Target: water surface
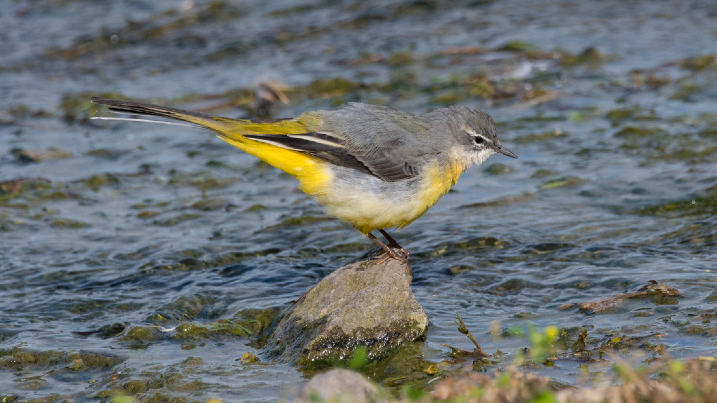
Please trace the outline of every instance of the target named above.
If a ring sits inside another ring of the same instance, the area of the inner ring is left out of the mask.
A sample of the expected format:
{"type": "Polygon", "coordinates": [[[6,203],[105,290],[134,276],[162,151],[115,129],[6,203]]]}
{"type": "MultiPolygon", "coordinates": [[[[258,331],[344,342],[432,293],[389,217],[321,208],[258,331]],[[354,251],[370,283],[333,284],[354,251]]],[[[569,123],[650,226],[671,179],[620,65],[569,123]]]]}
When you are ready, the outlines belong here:
{"type": "MultiPolygon", "coordinates": [[[[470,350],[471,342],[456,330],[455,316],[458,312],[486,351],[507,353],[498,366],[512,364],[514,355],[530,343],[509,329],[557,325],[571,341],[586,328],[589,348],[596,349],[618,336],[637,341],[610,350],[638,362],[666,354],[677,357],[716,356],[717,173],[717,39],[713,24],[717,6],[711,1],[610,1],[306,2],[104,1],[14,1],[0,13],[3,29],[0,56],[0,396],[34,399],[90,401],[117,390],[146,399],[160,395],[192,400],[269,401],[290,397],[306,375],[288,364],[270,361],[256,338],[222,331],[183,336],[174,327],[183,324],[212,326],[222,319],[245,324],[280,311],[334,269],[353,260],[371,248],[371,242],[348,225],[326,215],[320,206],[296,189],[296,181],[200,130],[135,123],[90,121],[89,95],[105,94],[204,110],[229,117],[250,116],[254,86],[262,80],[282,80],[291,104],[276,104],[274,117],[290,117],[312,109],[330,109],[351,101],[371,102],[417,113],[456,103],[487,110],[499,124],[499,139],[521,159],[497,156],[463,174],[455,189],[420,219],[394,235],[412,254],[413,290],[432,322],[419,364],[450,359],[447,345],[470,350]],[[635,290],[653,279],[681,291],[682,298],[631,300],[603,314],[582,313],[576,305],[635,290]],[[244,364],[240,357],[248,352],[258,355],[263,364],[244,364]]],[[[559,359],[553,367],[538,365],[530,369],[573,384],[583,371],[606,371],[606,363],[559,359]]],[[[419,366],[416,374],[397,380],[376,369],[373,378],[390,386],[429,381],[419,366]]]]}

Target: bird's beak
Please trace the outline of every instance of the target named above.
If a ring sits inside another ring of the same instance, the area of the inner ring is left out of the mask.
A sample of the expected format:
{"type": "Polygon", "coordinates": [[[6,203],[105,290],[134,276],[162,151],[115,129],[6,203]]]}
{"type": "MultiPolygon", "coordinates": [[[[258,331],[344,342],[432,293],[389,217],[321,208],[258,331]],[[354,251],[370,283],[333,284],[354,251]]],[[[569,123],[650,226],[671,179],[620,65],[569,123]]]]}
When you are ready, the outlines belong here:
{"type": "Polygon", "coordinates": [[[518,157],[514,153],[499,145],[496,151],[499,153],[500,153],[509,157],[517,159],[518,157]]]}

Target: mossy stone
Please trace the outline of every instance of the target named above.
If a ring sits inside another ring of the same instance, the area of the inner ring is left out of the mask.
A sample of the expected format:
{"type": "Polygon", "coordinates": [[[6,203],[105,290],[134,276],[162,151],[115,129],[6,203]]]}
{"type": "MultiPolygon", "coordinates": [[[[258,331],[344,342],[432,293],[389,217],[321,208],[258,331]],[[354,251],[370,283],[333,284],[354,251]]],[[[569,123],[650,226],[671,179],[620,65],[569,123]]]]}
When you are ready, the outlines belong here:
{"type": "Polygon", "coordinates": [[[410,288],[411,276],[407,264],[393,259],[384,259],[380,258],[367,258],[337,269],[306,293],[282,319],[270,340],[271,355],[278,355],[295,362],[301,366],[315,366],[329,365],[340,359],[350,356],[356,348],[365,348],[370,359],[382,357],[394,348],[404,343],[425,339],[428,322],[427,315],[416,300],[410,288]]]}

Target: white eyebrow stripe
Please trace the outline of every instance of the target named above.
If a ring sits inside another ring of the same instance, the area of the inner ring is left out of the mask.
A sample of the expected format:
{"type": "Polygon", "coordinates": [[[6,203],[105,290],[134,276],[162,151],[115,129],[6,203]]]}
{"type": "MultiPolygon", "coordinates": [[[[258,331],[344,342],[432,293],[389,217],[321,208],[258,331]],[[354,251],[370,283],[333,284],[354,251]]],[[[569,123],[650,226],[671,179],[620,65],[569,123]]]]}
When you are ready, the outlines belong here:
{"type": "Polygon", "coordinates": [[[476,137],[480,137],[484,139],[484,140],[488,142],[493,143],[493,141],[482,133],[478,133],[470,127],[465,127],[463,130],[470,135],[476,137]]]}

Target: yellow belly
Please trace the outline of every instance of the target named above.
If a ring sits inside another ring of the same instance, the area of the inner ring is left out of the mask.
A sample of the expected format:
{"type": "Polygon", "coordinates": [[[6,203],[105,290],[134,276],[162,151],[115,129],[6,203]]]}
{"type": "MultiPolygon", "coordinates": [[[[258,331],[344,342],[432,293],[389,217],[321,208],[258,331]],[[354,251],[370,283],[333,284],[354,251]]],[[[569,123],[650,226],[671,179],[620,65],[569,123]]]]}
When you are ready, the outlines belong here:
{"type": "Polygon", "coordinates": [[[421,177],[414,180],[395,182],[383,182],[379,179],[359,172],[351,172],[344,169],[333,169],[334,174],[328,183],[328,191],[317,197],[318,202],[327,207],[329,213],[350,224],[360,231],[366,234],[374,230],[396,227],[403,228],[421,216],[451,189],[456,180],[453,170],[443,171],[436,166],[426,168],[421,177]],[[341,175],[351,175],[347,178],[342,178],[341,175]]]}

